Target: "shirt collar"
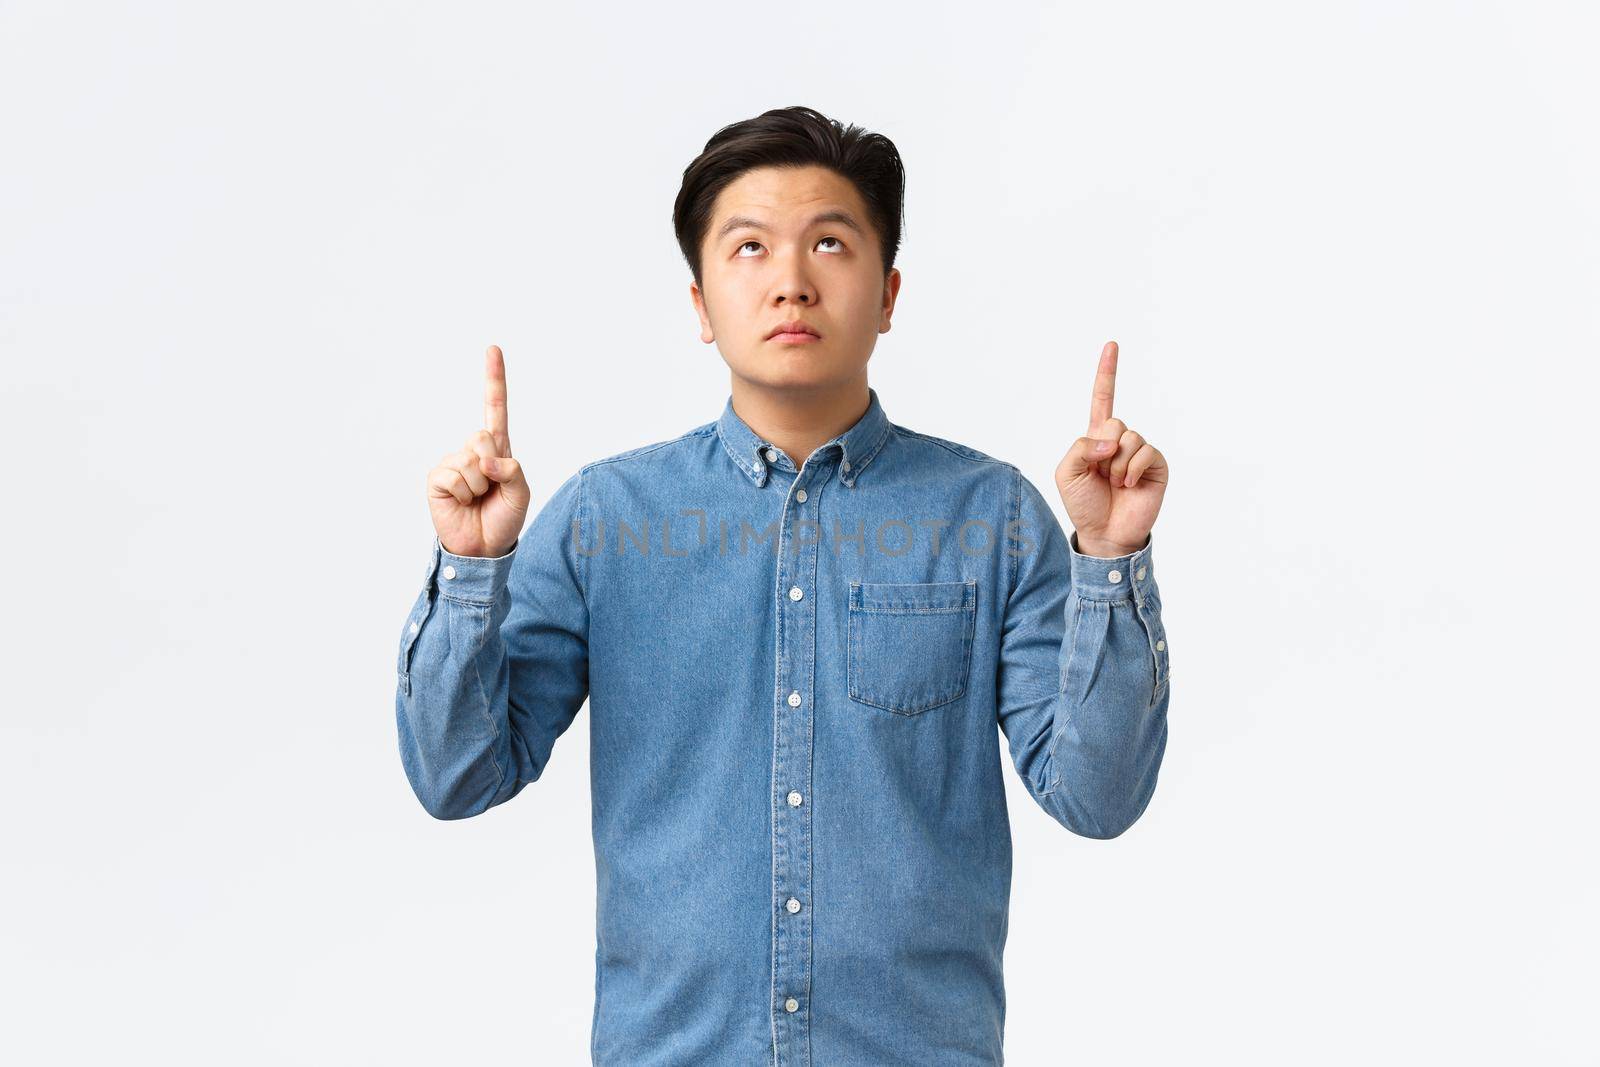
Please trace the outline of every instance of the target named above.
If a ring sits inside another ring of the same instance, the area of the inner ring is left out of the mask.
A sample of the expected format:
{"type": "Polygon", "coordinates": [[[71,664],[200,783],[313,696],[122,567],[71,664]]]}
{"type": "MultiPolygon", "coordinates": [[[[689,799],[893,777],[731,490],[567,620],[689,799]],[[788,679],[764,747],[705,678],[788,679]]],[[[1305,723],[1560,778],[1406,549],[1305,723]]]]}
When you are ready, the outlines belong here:
{"type": "MultiPolygon", "coordinates": [[[[716,425],[718,434],[727,452],[741,472],[758,486],[765,485],[770,466],[775,463],[787,469],[793,469],[787,457],[770,442],[757,435],[734,410],[730,394],[716,425]],[[768,448],[774,449],[777,459],[770,462],[765,454],[768,448]]],[[[840,465],[840,477],[847,487],[853,487],[855,480],[868,465],[887,439],[890,426],[877,393],[869,385],[869,407],[851,428],[818,446],[818,452],[835,447],[842,449],[843,458],[840,465]]]]}

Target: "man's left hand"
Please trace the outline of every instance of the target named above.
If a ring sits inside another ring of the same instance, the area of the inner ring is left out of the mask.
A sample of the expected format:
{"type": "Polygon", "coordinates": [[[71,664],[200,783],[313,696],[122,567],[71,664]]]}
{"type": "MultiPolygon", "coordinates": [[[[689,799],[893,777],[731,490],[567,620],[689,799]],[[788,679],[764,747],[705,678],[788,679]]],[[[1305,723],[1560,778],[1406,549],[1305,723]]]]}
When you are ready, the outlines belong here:
{"type": "Polygon", "coordinates": [[[1057,487],[1077,535],[1079,551],[1087,555],[1111,557],[1129,554],[1144,547],[1160,508],[1169,479],[1169,469],[1164,455],[1112,413],[1118,353],[1117,343],[1111,340],[1102,350],[1094,383],[1087,435],[1075,441],[1054,472],[1057,487]]]}

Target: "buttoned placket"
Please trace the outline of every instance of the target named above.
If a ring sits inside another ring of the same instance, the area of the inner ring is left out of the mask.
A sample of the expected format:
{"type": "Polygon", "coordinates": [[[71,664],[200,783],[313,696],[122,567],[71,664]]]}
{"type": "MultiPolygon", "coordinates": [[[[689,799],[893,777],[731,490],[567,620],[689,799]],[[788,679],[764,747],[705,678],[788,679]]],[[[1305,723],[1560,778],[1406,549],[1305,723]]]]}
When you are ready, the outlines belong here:
{"type": "MultiPolygon", "coordinates": [[[[819,518],[823,486],[833,469],[838,449],[831,446],[812,455],[789,486],[779,533],[776,583],[777,655],[773,747],[773,880],[772,891],[773,954],[771,999],[774,1067],[809,1067],[809,1001],[812,958],[811,948],[812,808],[810,801],[816,674],[816,618],[814,593],[822,525],[819,518]],[[804,521],[812,535],[796,540],[796,526],[804,521]]],[[[763,452],[773,470],[786,470],[787,459],[769,448],[763,452]]]]}

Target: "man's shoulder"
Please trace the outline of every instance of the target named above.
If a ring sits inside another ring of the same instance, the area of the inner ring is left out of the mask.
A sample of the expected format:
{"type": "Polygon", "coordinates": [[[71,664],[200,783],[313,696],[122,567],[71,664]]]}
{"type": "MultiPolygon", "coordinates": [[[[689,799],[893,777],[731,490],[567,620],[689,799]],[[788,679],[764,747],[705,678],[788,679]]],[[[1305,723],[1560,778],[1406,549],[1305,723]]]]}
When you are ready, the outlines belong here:
{"type": "Polygon", "coordinates": [[[914,430],[899,424],[891,423],[892,432],[911,446],[923,449],[929,457],[938,458],[954,457],[951,462],[963,461],[970,464],[988,464],[1004,470],[1018,472],[1016,465],[971,446],[948,438],[914,430]]]}
{"type": "Polygon", "coordinates": [[[716,425],[715,421],[701,424],[673,437],[658,440],[636,446],[591,460],[583,465],[579,473],[587,474],[598,468],[608,465],[643,459],[661,453],[660,458],[670,458],[674,446],[697,444],[715,433],[716,425]]]}

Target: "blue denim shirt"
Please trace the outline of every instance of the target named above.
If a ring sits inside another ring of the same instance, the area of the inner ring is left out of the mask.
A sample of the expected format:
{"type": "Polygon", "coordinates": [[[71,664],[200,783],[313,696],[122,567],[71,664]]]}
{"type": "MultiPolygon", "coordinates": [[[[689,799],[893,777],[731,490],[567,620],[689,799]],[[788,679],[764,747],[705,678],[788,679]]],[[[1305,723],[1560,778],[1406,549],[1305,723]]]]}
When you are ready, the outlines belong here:
{"type": "Polygon", "coordinates": [[[420,804],[437,819],[470,818],[511,799],[539,777],[587,698],[597,910],[592,1062],[620,1067],[862,1067],[1002,1064],[1003,976],[1012,858],[999,736],[1028,794],[1061,826],[1084,837],[1111,838],[1129,828],[1150,802],[1166,743],[1169,663],[1151,546],[1115,559],[1080,555],[1036,487],[1012,463],[890,422],[874,389],[860,421],[795,465],[725,405],[719,418],[676,437],[588,463],[560,484],[505,557],[457,557],[437,543],[400,639],[396,706],[400,760],[420,804]]]}

